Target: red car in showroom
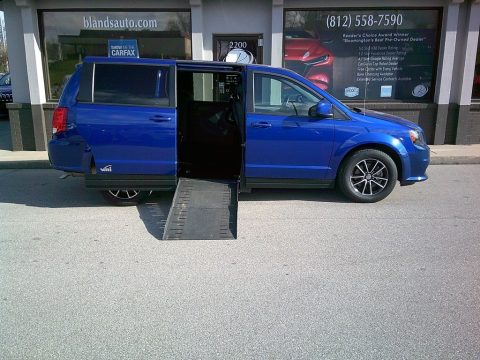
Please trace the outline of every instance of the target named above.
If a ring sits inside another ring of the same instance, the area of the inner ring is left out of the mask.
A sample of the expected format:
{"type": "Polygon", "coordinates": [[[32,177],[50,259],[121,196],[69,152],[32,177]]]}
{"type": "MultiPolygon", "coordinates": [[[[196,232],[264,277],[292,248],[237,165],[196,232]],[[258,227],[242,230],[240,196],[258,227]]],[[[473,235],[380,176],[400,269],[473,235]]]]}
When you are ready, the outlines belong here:
{"type": "Polygon", "coordinates": [[[284,57],[285,67],[294,71],[307,78],[323,90],[328,90],[331,86],[333,63],[334,58],[332,53],[322,44],[320,40],[311,35],[309,32],[302,30],[287,30],[284,35],[284,57]]]}

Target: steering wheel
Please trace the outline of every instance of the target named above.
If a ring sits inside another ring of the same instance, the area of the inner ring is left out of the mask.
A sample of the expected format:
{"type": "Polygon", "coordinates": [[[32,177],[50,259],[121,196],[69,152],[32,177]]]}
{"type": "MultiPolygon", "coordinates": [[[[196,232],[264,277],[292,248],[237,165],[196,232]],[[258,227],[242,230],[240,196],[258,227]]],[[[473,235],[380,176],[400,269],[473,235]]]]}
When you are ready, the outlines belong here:
{"type": "Polygon", "coordinates": [[[301,94],[296,94],[294,95],[288,95],[283,98],[282,107],[289,107],[289,102],[290,104],[294,103],[299,104],[303,104],[304,102],[304,96],[301,94]]]}
{"type": "Polygon", "coordinates": [[[304,99],[303,95],[299,94],[295,94],[297,95],[288,95],[284,97],[282,104],[282,108],[286,110],[289,112],[293,110],[296,116],[297,114],[298,116],[298,110],[297,106],[298,104],[302,104],[304,103],[304,99]]]}

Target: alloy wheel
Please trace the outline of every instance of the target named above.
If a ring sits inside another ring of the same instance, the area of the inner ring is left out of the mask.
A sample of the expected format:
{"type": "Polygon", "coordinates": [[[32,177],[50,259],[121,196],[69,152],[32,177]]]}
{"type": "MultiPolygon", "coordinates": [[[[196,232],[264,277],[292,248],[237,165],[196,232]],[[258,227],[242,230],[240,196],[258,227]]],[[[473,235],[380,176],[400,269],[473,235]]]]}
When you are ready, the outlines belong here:
{"type": "Polygon", "coordinates": [[[368,158],[360,161],[353,168],[350,178],[350,182],[356,192],[366,196],[373,196],[383,191],[387,185],[389,180],[389,174],[387,166],[381,160],[368,158]]]}
{"type": "Polygon", "coordinates": [[[120,200],[130,200],[136,197],[139,193],[140,192],[136,190],[120,189],[116,189],[114,190],[108,190],[109,193],[114,197],[120,200]]]}

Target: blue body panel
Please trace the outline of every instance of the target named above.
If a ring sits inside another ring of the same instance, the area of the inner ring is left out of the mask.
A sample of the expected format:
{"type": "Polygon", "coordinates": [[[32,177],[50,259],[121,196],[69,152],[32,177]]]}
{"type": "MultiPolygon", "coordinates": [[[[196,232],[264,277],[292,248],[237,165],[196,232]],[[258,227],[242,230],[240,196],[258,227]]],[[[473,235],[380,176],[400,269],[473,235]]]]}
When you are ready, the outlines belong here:
{"type": "Polygon", "coordinates": [[[119,174],[151,174],[176,175],[176,110],[172,108],[160,108],[113,105],[78,104],[76,108],[76,115],[77,131],[87,140],[95,161],[97,173],[108,172],[119,174]],[[110,165],[107,171],[101,170],[110,165]],[[165,119],[159,123],[157,119],[165,119]]]}
{"type": "MultiPolygon", "coordinates": [[[[425,145],[414,145],[409,136],[409,130],[423,131],[418,125],[390,115],[371,112],[357,113],[301,76],[288,70],[259,65],[247,65],[244,73],[259,71],[286,76],[301,83],[332,103],[344,116],[340,119],[314,119],[306,117],[257,114],[247,111],[245,122],[245,145],[244,174],[245,178],[303,179],[334,180],[341,164],[347,155],[356,149],[375,146],[387,149],[395,155],[401,166],[399,180],[403,183],[427,180],[425,172],[429,162],[429,148],[425,145]]],[[[80,81],[81,65],[67,84],[58,106],[69,108],[67,132],[54,135],[49,144],[49,157],[54,168],[67,171],[89,173],[93,158],[98,173],[150,175],[177,175],[177,117],[175,107],[155,107],[77,103],[77,98],[80,81]]],[[[174,65],[178,62],[174,60],[118,58],[86,58],[84,62],[174,65]]],[[[217,63],[181,62],[183,68],[193,67],[203,63],[205,68],[224,70],[228,65],[217,63]]],[[[254,95],[247,93],[252,85],[247,83],[245,89],[247,98],[254,95]]]]}
{"type": "Polygon", "coordinates": [[[69,109],[67,124],[67,132],[54,135],[48,144],[48,153],[50,162],[55,169],[71,172],[84,172],[89,171],[90,167],[89,160],[91,157],[84,139],[76,130],[75,118],[76,106],[76,98],[78,94],[80,81],[81,69],[79,65],[76,70],[68,82],[63,92],[59,101],[59,107],[65,107],[69,109]],[[84,164],[88,161],[88,165],[84,164]]]}
{"type": "Polygon", "coordinates": [[[288,127],[288,117],[269,116],[267,120],[272,126],[268,128],[253,128],[252,123],[265,121],[266,116],[252,113],[247,114],[246,132],[247,136],[245,165],[246,169],[245,176],[249,177],[334,180],[343,159],[352,151],[359,148],[379,145],[387,148],[397,154],[400,159],[402,167],[399,180],[403,182],[427,180],[425,172],[430,160],[428,146],[416,146],[410,140],[408,130],[423,131],[419,126],[409,121],[391,115],[371,111],[360,114],[356,113],[332,96],[293,71],[260,65],[249,65],[247,70],[264,72],[291,77],[301,83],[326,99],[346,115],[347,119],[326,119],[309,122],[299,122],[297,127],[288,127]],[[271,131],[275,129],[273,118],[277,118],[275,122],[277,128],[284,126],[283,130],[271,131]],[[303,152],[302,157],[291,160],[303,152]]]}
{"type": "MultiPolygon", "coordinates": [[[[71,78],[59,102],[59,107],[68,107],[68,131],[53,137],[49,144],[50,162],[58,169],[66,171],[89,173],[91,169],[93,158],[97,173],[119,174],[176,175],[176,123],[176,108],[160,107],[113,105],[84,103],[78,103],[76,99],[78,92],[81,68],[79,68],[71,78]]],[[[153,60],[149,61],[134,59],[115,58],[113,61],[105,58],[88,58],[91,62],[142,63],[165,65],[173,65],[174,61],[153,60]]]]}
{"type": "Polygon", "coordinates": [[[245,176],[256,178],[312,179],[324,179],[328,173],[331,154],[334,141],[335,120],[319,120],[313,121],[307,117],[293,116],[278,116],[249,113],[246,118],[245,176]]]}

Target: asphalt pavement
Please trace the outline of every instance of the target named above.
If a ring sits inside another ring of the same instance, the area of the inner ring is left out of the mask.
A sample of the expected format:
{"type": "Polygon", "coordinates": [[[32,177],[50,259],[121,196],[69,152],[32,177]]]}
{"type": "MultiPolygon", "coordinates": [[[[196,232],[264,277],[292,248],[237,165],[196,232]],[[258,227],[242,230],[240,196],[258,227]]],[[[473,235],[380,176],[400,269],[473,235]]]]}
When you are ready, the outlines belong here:
{"type": "Polygon", "coordinates": [[[388,198],[378,204],[353,204],[331,190],[315,191],[260,190],[239,196],[238,239],[226,241],[161,241],[161,233],[173,194],[154,195],[147,204],[136,207],[111,207],[98,193],[84,189],[81,178],[58,179],[61,173],[53,170],[0,170],[0,359],[405,359],[480,359],[480,222],[480,165],[430,166],[430,181],[407,187],[397,187],[388,198]]]}

